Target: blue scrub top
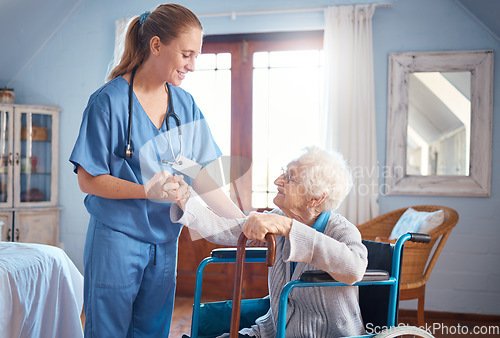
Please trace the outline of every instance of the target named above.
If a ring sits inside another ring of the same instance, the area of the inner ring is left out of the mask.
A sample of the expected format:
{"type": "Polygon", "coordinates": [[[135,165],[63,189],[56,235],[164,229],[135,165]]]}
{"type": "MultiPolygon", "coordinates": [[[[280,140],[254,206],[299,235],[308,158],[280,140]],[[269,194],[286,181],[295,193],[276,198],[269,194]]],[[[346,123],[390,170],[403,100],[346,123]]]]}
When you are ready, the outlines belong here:
{"type": "MultiPolygon", "coordinates": [[[[145,184],[157,171],[166,170],[177,174],[170,164],[161,163],[163,159],[173,163],[165,121],[159,131],[149,118],[134,94],[133,102],[132,141],[134,152],[132,158],[125,158],[125,151],[128,129],[128,82],[120,76],[110,81],[91,95],[84,113],[78,137],[69,161],[74,164],[76,173],[78,164],[93,176],[107,174],[139,184],[145,184]]],[[[171,203],[164,201],[156,201],[145,199],[108,199],[88,194],[85,199],[85,205],[89,213],[99,221],[113,229],[145,242],[159,244],[177,240],[182,225],[170,222],[169,211],[171,203]]],[[[181,122],[183,150],[182,155],[204,166],[221,156],[221,152],[214,140],[204,117],[190,94],[178,87],[170,86],[173,107],[169,107],[169,111],[173,108],[181,122]]],[[[175,156],[179,155],[180,147],[179,131],[172,116],[169,121],[170,131],[170,138],[175,156]]],[[[185,176],[186,183],[191,184],[193,180],[185,176]]]]}

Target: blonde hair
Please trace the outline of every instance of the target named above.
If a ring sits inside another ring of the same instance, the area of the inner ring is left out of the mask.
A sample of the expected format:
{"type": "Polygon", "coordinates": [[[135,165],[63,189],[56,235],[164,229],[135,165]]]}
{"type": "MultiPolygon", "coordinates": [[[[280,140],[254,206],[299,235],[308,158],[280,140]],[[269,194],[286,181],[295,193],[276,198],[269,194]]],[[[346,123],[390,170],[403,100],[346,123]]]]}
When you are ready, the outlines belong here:
{"type": "Polygon", "coordinates": [[[329,152],[316,146],[311,146],[306,148],[303,154],[288,164],[288,167],[295,166],[300,168],[300,178],[298,178],[305,188],[305,193],[310,197],[320,197],[325,194],[325,199],[319,207],[321,211],[334,210],[338,207],[351,190],[353,184],[350,170],[342,155],[338,152],[329,152]]]}
{"type": "Polygon", "coordinates": [[[163,44],[168,44],[182,33],[187,31],[191,28],[198,28],[202,30],[201,23],[195,14],[188,9],[178,4],[165,4],[158,6],[153,12],[141,19],[142,25],[138,16],[130,22],[126,35],[123,55],[119,63],[110,73],[107,80],[110,80],[129,72],[141,65],[144,60],[148,57],[150,52],[149,45],[152,37],[158,36],[163,44]]]}

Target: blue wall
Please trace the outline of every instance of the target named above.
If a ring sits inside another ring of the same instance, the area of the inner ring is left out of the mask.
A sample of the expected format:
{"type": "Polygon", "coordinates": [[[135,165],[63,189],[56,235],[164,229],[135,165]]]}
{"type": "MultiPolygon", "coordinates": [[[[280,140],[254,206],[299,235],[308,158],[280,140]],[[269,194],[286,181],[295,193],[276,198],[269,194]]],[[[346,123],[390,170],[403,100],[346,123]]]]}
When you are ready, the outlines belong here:
{"type": "MultiPolygon", "coordinates": [[[[82,112],[91,93],[103,84],[108,65],[112,58],[114,45],[114,22],[119,18],[136,15],[157,6],[158,1],[82,0],[69,18],[32,62],[19,74],[11,85],[16,91],[16,102],[28,104],[48,104],[61,106],[60,157],[60,204],[63,208],[60,221],[60,233],[67,252],[78,267],[83,270],[82,256],[86,230],[89,217],[83,205],[84,194],[79,191],[76,177],[68,160],[80,124],[82,112]]],[[[495,131],[499,129],[500,74],[498,65],[495,69],[492,182],[492,194],[490,198],[381,196],[379,200],[381,213],[402,207],[421,204],[436,204],[449,206],[459,211],[460,220],[450,237],[427,285],[426,310],[438,311],[491,314],[500,314],[500,223],[500,165],[499,161],[500,137],[495,131]]],[[[381,167],[385,162],[387,91],[387,67],[388,53],[404,51],[491,49],[495,50],[495,64],[499,65],[500,50],[499,41],[454,0],[386,0],[377,3],[392,3],[392,7],[377,7],[373,20],[374,61],[378,159],[381,167]]],[[[267,16],[242,16],[232,20],[228,17],[202,19],[206,34],[323,29],[324,21],[322,12],[310,12],[267,16]]],[[[199,14],[233,11],[250,11],[291,8],[306,8],[349,3],[337,0],[251,1],[235,0],[229,3],[223,0],[214,1],[192,0],[179,2],[199,14]]],[[[403,308],[414,308],[414,302],[403,302],[403,308]]],[[[23,46],[11,46],[21,53],[23,46]]]]}

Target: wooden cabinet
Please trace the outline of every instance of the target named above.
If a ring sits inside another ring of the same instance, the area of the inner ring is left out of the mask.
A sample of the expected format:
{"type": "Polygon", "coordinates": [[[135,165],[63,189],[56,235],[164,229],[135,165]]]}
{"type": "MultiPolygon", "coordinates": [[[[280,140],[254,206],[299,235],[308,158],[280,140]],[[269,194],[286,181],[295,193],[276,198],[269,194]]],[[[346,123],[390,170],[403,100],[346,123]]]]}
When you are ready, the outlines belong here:
{"type": "Polygon", "coordinates": [[[39,106],[8,104],[0,104],[0,218],[1,240],[39,243],[57,245],[59,234],[58,181],[58,120],[59,108],[52,106],[39,106]]]}
{"type": "Polygon", "coordinates": [[[0,211],[0,240],[5,241],[11,241],[13,237],[12,227],[13,221],[13,213],[10,211],[0,211]]]}

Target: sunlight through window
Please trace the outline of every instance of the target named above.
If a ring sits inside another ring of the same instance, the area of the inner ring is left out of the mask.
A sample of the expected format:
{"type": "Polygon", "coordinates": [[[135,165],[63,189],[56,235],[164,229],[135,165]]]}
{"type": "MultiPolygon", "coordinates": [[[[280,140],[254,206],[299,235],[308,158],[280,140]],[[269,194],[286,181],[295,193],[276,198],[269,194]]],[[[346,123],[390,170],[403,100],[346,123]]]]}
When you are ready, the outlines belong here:
{"type": "MultiPolygon", "coordinates": [[[[207,121],[213,136],[223,155],[224,156],[230,156],[231,132],[231,55],[228,53],[210,53],[199,55],[196,61],[196,71],[189,74],[182,83],[181,87],[190,93],[194,98],[196,103],[205,117],[207,121]]],[[[229,197],[229,174],[230,168],[225,168],[220,162],[211,164],[211,169],[217,170],[218,174],[213,174],[214,178],[229,197]]]]}
{"type": "Polygon", "coordinates": [[[274,207],[272,201],[277,191],[274,181],[280,174],[280,168],[285,165],[296,156],[299,150],[309,145],[320,145],[320,104],[322,96],[322,52],[318,50],[304,51],[259,52],[254,54],[253,87],[253,139],[252,204],[259,207],[274,207]]]}
{"type": "MultiPolygon", "coordinates": [[[[182,87],[192,94],[197,104],[207,120],[213,135],[224,156],[235,156],[231,151],[231,140],[243,149],[233,149],[236,153],[249,154],[244,148],[252,146],[251,159],[252,169],[251,178],[252,182],[237,193],[237,198],[245,196],[246,205],[250,205],[254,208],[274,208],[273,200],[277,191],[273,181],[280,175],[280,169],[298,154],[300,150],[307,146],[320,144],[320,108],[323,96],[323,51],[319,49],[301,50],[272,51],[273,46],[269,45],[265,52],[253,52],[249,69],[245,63],[247,59],[243,56],[235,56],[228,52],[200,54],[196,61],[196,71],[189,74],[183,82],[182,87]],[[252,105],[252,110],[231,111],[232,107],[231,100],[241,100],[234,103],[246,102],[252,105]],[[240,125],[236,125],[237,130],[231,131],[231,118],[241,119],[240,125]],[[248,125],[247,114],[251,114],[252,134],[248,125]],[[249,70],[243,76],[241,72],[244,67],[249,70]],[[236,82],[234,94],[231,87],[236,82]]],[[[226,183],[224,190],[229,192],[229,187],[226,183]]],[[[227,183],[229,179],[227,172],[227,183]]]]}
{"type": "Polygon", "coordinates": [[[194,98],[198,106],[208,122],[213,136],[216,142],[224,155],[229,156],[230,152],[231,122],[231,55],[228,53],[212,54],[200,54],[196,61],[196,71],[188,74],[182,83],[181,87],[188,91],[194,98]]]}

